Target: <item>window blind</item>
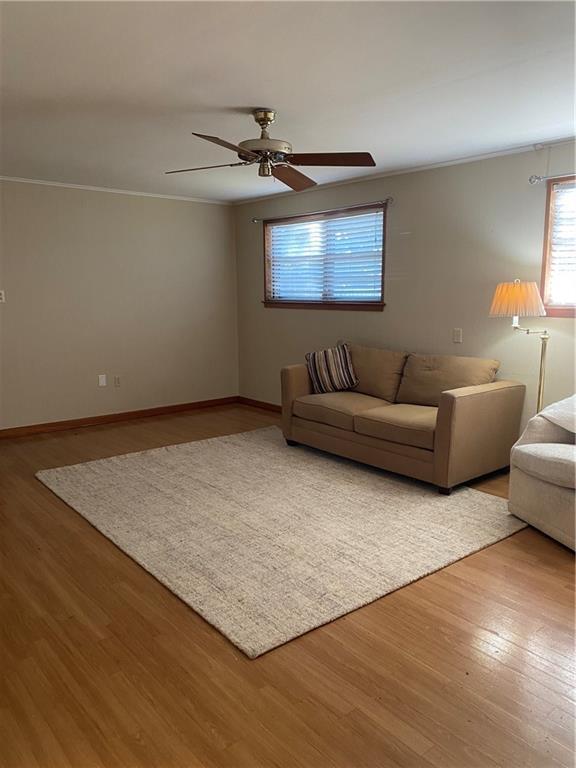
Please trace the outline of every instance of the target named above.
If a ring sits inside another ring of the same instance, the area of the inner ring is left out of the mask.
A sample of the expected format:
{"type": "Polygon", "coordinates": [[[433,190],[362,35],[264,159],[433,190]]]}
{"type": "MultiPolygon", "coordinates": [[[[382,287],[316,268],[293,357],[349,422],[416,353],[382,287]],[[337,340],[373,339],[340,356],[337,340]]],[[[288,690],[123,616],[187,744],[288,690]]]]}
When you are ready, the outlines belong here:
{"type": "Polygon", "coordinates": [[[275,301],[322,302],[382,302],[382,295],[384,206],[366,211],[328,214],[313,218],[266,223],[267,275],[267,299],[275,301]]]}
{"type": "Polygon", "coordinates": [[[551,200],[546,271],[545,292],[544,304],[560,307],[571,307],[576,305],[576,181],[559,181],[553,183],[551,200]]]}

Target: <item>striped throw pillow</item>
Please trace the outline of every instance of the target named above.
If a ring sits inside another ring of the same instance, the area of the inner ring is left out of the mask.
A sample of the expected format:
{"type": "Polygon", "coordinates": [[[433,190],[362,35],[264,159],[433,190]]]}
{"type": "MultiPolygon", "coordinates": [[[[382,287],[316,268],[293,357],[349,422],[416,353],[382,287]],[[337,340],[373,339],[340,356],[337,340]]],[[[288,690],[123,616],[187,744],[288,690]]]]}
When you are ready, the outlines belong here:
{"type": "Polygon", "coordinates": [[[306,354],[306,362],[315,393],[323,393],[347,390],[356,386],[358,382],[353,366],[348,346],[343,343],[335,347],[306,354]]]}

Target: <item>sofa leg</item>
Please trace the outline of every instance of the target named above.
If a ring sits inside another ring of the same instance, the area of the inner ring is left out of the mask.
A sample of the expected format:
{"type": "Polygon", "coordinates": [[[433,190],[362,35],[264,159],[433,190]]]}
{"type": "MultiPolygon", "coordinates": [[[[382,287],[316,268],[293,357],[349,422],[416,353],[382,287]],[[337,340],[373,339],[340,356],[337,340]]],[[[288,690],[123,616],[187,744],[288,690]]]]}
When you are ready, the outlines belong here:
{"type": "Polygon", "coordinates": [[[296,446],[299,444],[295,441],[291,440],[287,438],[285,438],[287,446],[296,446]]]}
{"type": "Polygon", "coordinates": [[[452,487],[442,487],[438,486],[438,492],[443,495],[450,495],[452,492],[452,487]]]}

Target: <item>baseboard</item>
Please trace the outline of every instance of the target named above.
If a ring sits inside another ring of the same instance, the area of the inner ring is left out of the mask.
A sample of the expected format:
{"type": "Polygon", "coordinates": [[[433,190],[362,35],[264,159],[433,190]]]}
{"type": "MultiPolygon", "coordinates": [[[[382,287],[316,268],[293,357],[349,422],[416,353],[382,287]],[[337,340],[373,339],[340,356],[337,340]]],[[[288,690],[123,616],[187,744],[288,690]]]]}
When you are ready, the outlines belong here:
{"type": "MultiPolygon", "coordinates": [[[[151,408],[68,420],[0,429],[0,439],[21,437],[44,433],[112,423],[142,418],[166,415],[211,407],[241,403],[241,398],[235,396],[220,398],[151,408]]],[[[257,401],[251,401],[252,405],[257,401]]]]}
{"type": "Polygon", "coordinates": [[[249,398],[239,396],[237,400],[240,404],[259,408],[277,413],[281,413],[281,406],[263,401],[256,400],[249,398]]]}

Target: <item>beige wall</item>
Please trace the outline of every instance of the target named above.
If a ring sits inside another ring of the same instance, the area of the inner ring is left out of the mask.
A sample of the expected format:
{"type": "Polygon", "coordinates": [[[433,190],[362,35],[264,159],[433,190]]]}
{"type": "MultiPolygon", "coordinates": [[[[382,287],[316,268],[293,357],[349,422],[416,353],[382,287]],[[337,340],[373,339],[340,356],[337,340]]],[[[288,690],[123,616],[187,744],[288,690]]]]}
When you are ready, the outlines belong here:
{"type": "Polygon", "coordinates": [[[2,222],[1,285],[6,291],[7,303],[0,306],[0,426],[8,427],[236,395],[238,386],[235,260],[231,211],[227,206],[8,182],[2,184],[2,222]],[[108,387],[97,387],[97,374],[108,373],[108,387]],[[112,376],[121,376],[121,387],[113,387],[112,376]]]}
{"type": "MultiPolygon", "coordinates": [[[[498,357],[502,362],[501,375],[528,383],[527,417],[534,408],[540,339],[513,333],[507,320],[486,317],[495,283],[514,278],[539,281],[544,217],[545,185],[528,185],[529,175],[569,171],[574,162],[572,146],[562,146],[414,173],[335,186],[234,207],[8,182],[2,183],[2,249],[0,253],[0,287],[7,291],[7,303],[0,306],[0,426],[9,427],[237,395],[279,403],[279,370],[283,365],[303,360],[306,351],[332,344],[338,339],[415,351],[498,357]],[[262,227],[250,219],[287,215],[378,200],[391,194],[395,199],[388,216],[386,270],[386,307],[383,313],[266,309],[262,306],[263,274],[262,227]],[[453,327],[463,327],[464,344],[452,344],[453,327]],[[97,387],[99,373],[109,374],[108,387],[97,387]],[[121,387],[113,387],[113,376],[121,376],[121,387]]],[[[546,399],[548,403],[574,392],[574,324],[570,319],[526,319],[530,327],[547,327],[551,334],[546,399]]]]}
{"type": "MultiPolygon", "coordinates": [[[[236,206],[240,364],[240,393],[244,396],[274,403],[280,403],[279,370],[283,365],[303,361],[306,351],[330,345],[341,338],[360,343],[413,351],[494,357],[502,361],[500,376],[521,380],[529,386],[525,417],[534,410],[540,342],[537,336],[528,337],[512,331],[508,319],[490,319],[487,315],[495,283],[515,278],[540,281],[546,185],[528,185],[529,175],[566,172],[575,166],[572,146],[558,145],[548,150],[539,150],[424,171],[337,186],[236,206]],[[282,216],[380,200],[391,194],[396,200],[389,210],[387,233],[385,308],[382,313],[362,312],[267,309],[262,306],[263,278],[262,224],[253,224],[250,219],[282,216]],[[452,344],[452,328],[463,328],[463,344],[452,344]]],[[[572,319],[530,318],[525,324],[534,328],[545,326],[550,334],[546,403],[564,397],[574,392],[574,325],[572,319]]]]}

